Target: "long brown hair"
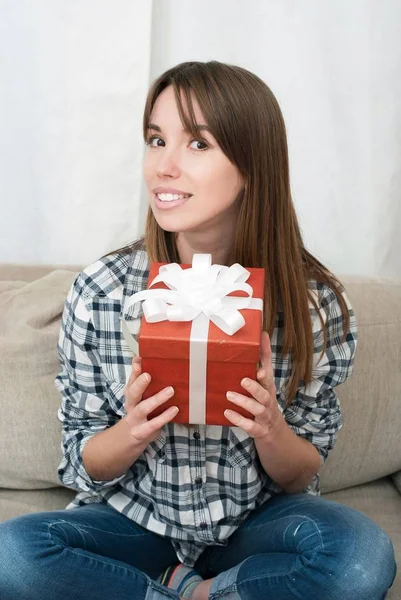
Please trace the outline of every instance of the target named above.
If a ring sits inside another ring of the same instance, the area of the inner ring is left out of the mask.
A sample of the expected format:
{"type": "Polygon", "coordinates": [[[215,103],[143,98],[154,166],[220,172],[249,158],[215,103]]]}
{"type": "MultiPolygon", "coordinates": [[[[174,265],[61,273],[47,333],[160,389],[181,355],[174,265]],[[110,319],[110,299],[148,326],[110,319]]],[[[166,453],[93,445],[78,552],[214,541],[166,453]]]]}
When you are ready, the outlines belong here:
{"type": "MultiPolygon", "coordinates": [[[[349,328],[349,313],[342,293],[344,289],[341,283],[326,267],[307,251],[304,246],[290,190],[288,151],[285,124],[277,101],[271,90],[260,78],[243,68],[212,61],[208,62],[186,62],[171,68],[155,80],[148,93],[143,119],[144,139],[148,137],[148,127],[153,107],[157,98],[168,85],[173,87],[179,112],[184,128],[197,139],[203,139],[194,116],[192,99],[196,98],[208,126],[220,147],[231,162],[237,166],[245,181],[245,187],[241,201],[235,237],[231,253],[231,264],[237,262],[246,267],[260,267],[266,269],[264,328],[271,336],[275,326],[279,305],[284,317],[283,355],[292,354],[292,372],[286,387],[287,404],[291,403],[302,380],[305,385],[311,381],[314,344],[308,299],[319,310],[307,280],[314,279],[330,286],[338,298],[345,320],[344,340],[349,328]]],[[[158,224],[149,207],[144,242],[150,261],[167,262],[180,262],[174,233],[164,231],[158,224]]],[[[124,247],[119,251],[130,252],[141,245],[141,241],[124,247]]],[[[328,342],[323,320],[319,313],[324,336],[324,349],[328,342]]]]}

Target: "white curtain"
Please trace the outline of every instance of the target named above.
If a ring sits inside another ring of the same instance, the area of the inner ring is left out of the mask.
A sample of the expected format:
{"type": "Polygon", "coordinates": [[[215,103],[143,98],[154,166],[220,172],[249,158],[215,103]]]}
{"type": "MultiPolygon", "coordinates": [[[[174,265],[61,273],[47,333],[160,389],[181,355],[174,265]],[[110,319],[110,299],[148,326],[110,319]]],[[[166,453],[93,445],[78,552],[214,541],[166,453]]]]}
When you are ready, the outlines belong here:
{"type": "Polygon", "coordinates": [[[71,0],[0,0],[1,91],[0,96],[0,197],[2,203],[0,229],[0,261],[86,264],[101,254],[136,237],[142,231],[146,205],[141,172],[143,145],[140,132],[143,102],[149,81],[167,68],[181,61],[214,59],[241,65],[255,72],[271,87],[282,107],[288,131],[293,196],[307,247],[337,273],[401,277],[401,40],[400,36],[401,4],[398,0],[251,0],[136,0],[71,0]]]}
{"type": "Polygon", "coordinates": [[[140,232],[139,218],[143,151],[141,113],[148,86],[151,50],[151,0],[0,0],[0,262],[85,265],[108,251],[137,237],[140,232]]]}

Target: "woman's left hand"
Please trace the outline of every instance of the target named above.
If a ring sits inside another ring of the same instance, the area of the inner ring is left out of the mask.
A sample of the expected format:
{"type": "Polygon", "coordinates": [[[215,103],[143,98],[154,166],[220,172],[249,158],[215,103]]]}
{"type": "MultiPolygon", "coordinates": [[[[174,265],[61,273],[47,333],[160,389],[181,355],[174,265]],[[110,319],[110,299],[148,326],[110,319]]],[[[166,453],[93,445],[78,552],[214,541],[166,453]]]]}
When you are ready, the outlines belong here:
{"type": "Polygon", "coordinates": [[[278,429],[286,424],[285,420],[279,408],[276,398],[276,389],[272,364],[272,355],[269,336],[267,332],[263,332],[261,343],[260,364],[261,366],[257,373],[257,381],[246,378],[240,383],[252,396],[252,398],[235,392],[227,392],[227,399],[234,404],[243,408],[253,415],[254,419],[247,418],[232,410],[226,410],[224,413],[227,419],[235,426],[241,427],[250,436],[257,440],[263,439],[267,441],[274,436],[278,429]]]}

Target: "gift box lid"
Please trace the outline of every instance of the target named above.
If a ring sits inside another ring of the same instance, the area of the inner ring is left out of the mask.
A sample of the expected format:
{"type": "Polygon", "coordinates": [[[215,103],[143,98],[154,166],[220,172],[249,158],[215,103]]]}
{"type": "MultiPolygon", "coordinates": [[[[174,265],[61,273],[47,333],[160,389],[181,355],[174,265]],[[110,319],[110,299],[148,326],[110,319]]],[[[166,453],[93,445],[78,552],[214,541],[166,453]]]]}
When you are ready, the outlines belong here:
{"type": "MultiPolygon", "coordinates": [[[[233,362],[251,362],[256,364],[259,360],[259,352],[263,319],[262,311],[257,309],[241,309],[240,311],[247,323],[233,335],[228,335],[213,323],[209,322],[209,329],[207,355],[208,361],[233,362]]],[[[143,315],[138,339],[140,356],[144,358],[162,358],[189,360],[192,322],[181,322],[163,321],[155,323],[148,323],[143,315]]],[[[253,289],[253,298],[263,299],[264,293],[264,269],[258,268],[247,268],[250,274],[247,282],[253,289]]],[[[159,268],[166,263],[152,263],[149,271],[148,287],[159,273],[159,268]]],[[[245,292],[240,291],[229,294],[229,296],[246,297],[245,292]]],[[[156,283],[151,289],[167,289],[163,283],[156,283]]],[[[182,269],[191,268],[191,265],[181,265],[182,269]]]]}

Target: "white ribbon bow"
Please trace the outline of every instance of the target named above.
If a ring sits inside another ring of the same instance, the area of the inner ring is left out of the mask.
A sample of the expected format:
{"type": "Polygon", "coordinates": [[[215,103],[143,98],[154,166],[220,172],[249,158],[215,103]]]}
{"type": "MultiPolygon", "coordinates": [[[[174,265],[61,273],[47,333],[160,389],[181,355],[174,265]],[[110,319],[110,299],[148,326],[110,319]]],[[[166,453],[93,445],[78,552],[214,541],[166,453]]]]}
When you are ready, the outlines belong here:
{"type": "Polygon", "coordinates": [[[168,264],[160,267],[159,274],[151,283],[150,288],[157,283],[162,282],[170,289],[149,289],[134,294],[127,300],[126,309],[137,303],[143,301],[143,311],[146,321],[153,323],[167,320],[172,321],[193,321],[202,313],[225,333],[231,336],[245,325],[245,320],[239,310],[248,308],[263,310],[263,300],[252,298],[253,290],[249,284],[245,283],[251,274],[238,263],[228,267],[220,265],[212,265],[212,256],[208,254],[194,254],[192,268],[184,269],[177,263],[168,264]],[[229,293],[243,291],[248,295],[245,297],[228,297],[229,293]]]}

